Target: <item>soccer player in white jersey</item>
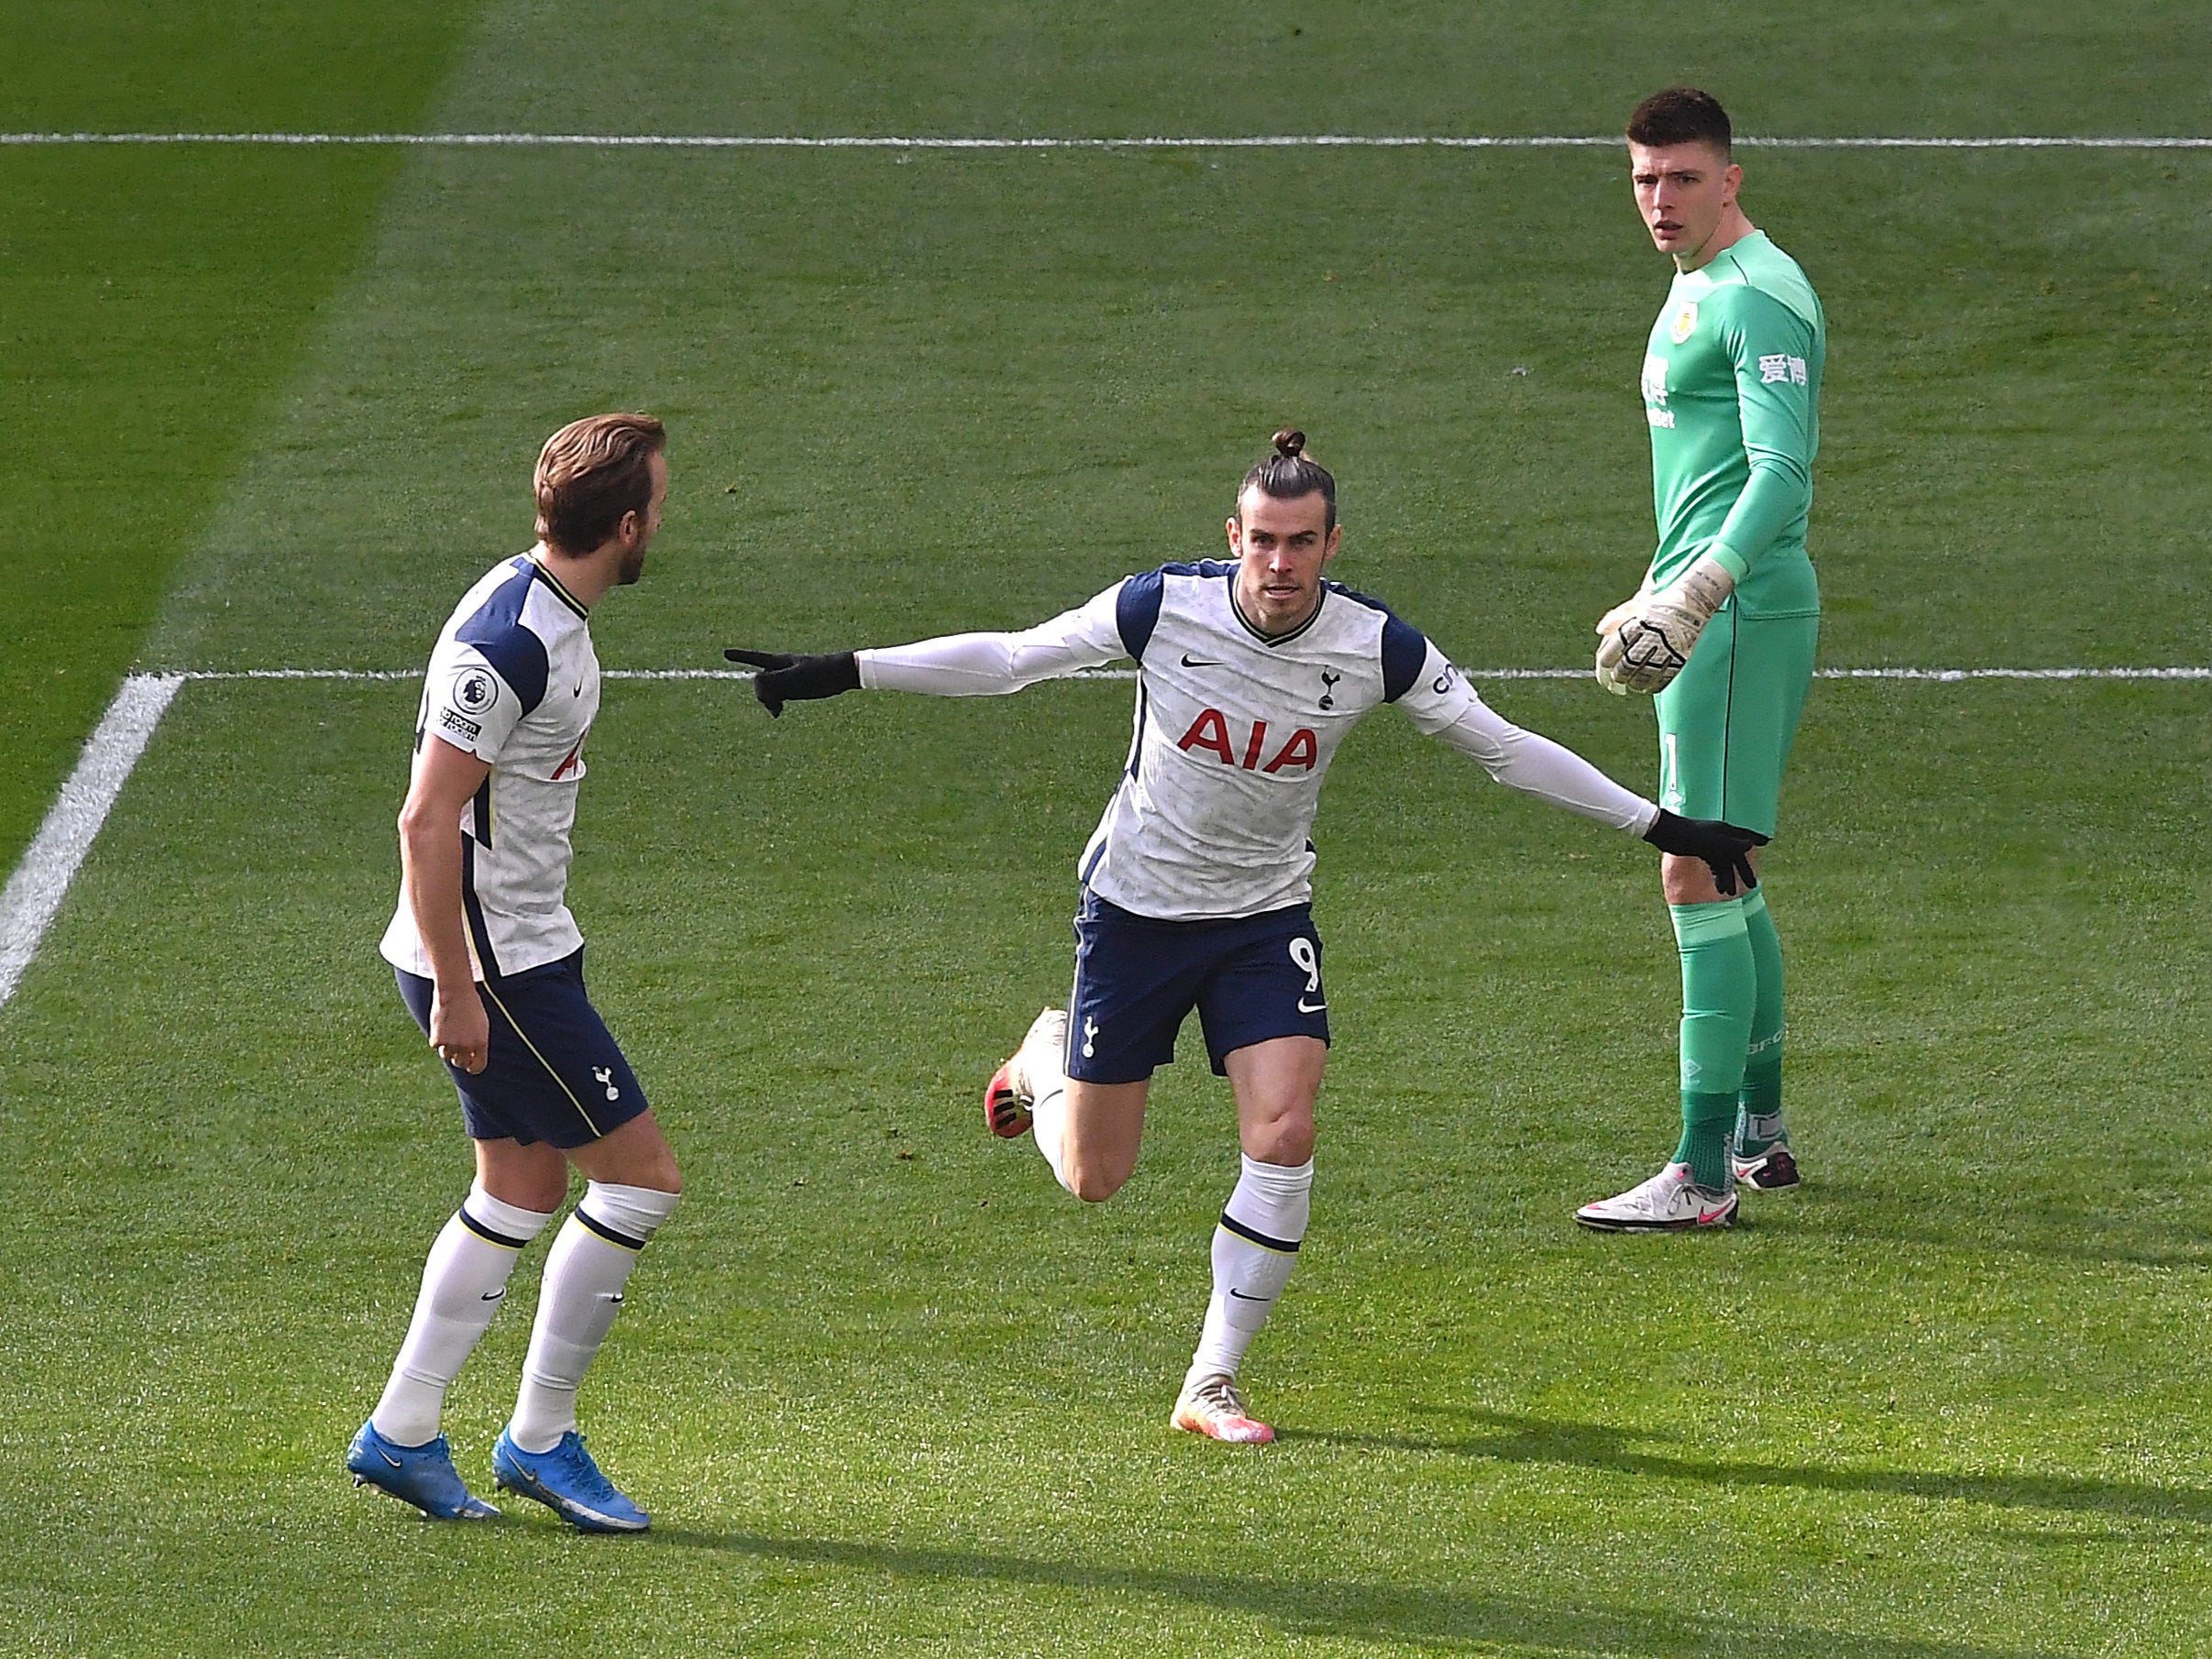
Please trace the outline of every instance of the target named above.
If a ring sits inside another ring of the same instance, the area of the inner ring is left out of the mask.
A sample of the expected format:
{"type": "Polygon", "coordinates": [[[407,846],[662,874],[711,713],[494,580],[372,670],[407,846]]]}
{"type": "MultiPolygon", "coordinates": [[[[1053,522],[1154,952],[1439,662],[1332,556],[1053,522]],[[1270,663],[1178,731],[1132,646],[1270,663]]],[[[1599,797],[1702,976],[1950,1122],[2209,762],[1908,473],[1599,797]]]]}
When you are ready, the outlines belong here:
{"type": "Polygon", "coordinates": [[[639,580],[668,487],[663,424],[649,416],[616,412],[573,423],[548,440],[535,467],[538,544],[490,569],[463,598],[436,640],[420,707],[411,783],[400,820],[402,894],[381,946],[407,1005],[457,1088],[477,1179],[429,1252],[417,1304],[384,1392],[345,1459],[353,1475],[439,1519],[479,1519],[499,1511],[467,1489],[439,1428],[444,1395],[500,1307],[518,1253],[550,1222],[567,1195],[571,1164],[588,1185],[549,1252],[514,1413],[491,1449],[494,1482],[543,1503],[584,1532],[640,1532],[649,1517],[600,1472],[576,1428],[576,1398],[586,1370],[609,1332],[639,1252],[677,1207],[681,1182],[675,1157],[628,1062],[585,994],[581,936],[564,899],[584,744],[600,704],[600,675],[587,625],[590,610],[613,588],[639,580]]]}
{"type": "Polygon", "coordinates": [[[728,656],[760,668],[754,692],[773,715],[787,702],[866,687],[958,696],[1004,693],[1128,655],[1139,665],[1134,738],[1119,784],[1082,857],[1076,971],[1069,1010],[1047,1009],[985,1091],[990,1127],[1009,1137],[1034,1127],[1036,1142],[1062,1186],[1088,1203],[1111,1197],[1135,1170],[1150,1074],[1172,1059],[1180,1024],[1196,1007],[1215,1072],[1227,1076],[1237,1103],[1243,1168],[1212,1238],[1214,1289],[1194,1359],[1172,1414],[1174,1426],[1228,1442],[1266,1443],[1274,1432],[1249,1412],[1234,1379],[1286,1281],[1309,1221],[1317,1095],[1329,1041],[1320,941],[1311,917],[1312,827],[1323,776],[1348,729],[1381,703],[1397,703],[1417,727],[1469,754],[1500,781],[1680,854],[1711,859],[1716,881],[1744,879],[1754,834],[1661,811],[1563,748],[1492,713],[1443,652],[1379,603],[1323,578],[1341,543],[1333,477],[1304,453],[1304,434],[1286,430],[1244,479],[1226,531],[1231,560],[1171,565],[1124,579],[1077,609],[1023,632],[954,635],[900,647],[804,656],[732,649],[728,656]]]}

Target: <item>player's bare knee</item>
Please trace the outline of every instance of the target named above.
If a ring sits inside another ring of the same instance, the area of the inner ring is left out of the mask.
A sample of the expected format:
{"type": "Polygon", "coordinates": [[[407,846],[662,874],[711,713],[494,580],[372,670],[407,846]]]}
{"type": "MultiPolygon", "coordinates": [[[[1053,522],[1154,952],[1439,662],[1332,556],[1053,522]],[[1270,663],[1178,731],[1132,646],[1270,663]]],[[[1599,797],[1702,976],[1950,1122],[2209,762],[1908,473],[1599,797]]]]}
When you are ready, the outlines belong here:
{"type": "Polygon", "coordinates": [[[1699,859],[1665,854],[1660,861],[1664,900],[1671,906],[1720,903],[1727,896],[1720,893],[1710,867],[1699,859]]]}
{"type": "Polygon", "coordinates": [[[1067,1165],[1067,1188],[1073,1194],[1086,1203],[1103,1203],[1116,1194],[1128,1181],[1133,1170],[1103,1160],[1084,1160],[1079,1154],[1070,1157],[1067,1165]]]}
{"type": "Polygon", "coordinates": [[[1258,1162],[1293,1168],[1312,1160],[1316,1136],[1311,1113],[1293,1115],[1257,1126],[1242,1139],[1242,1151],[1258,1162]]]}

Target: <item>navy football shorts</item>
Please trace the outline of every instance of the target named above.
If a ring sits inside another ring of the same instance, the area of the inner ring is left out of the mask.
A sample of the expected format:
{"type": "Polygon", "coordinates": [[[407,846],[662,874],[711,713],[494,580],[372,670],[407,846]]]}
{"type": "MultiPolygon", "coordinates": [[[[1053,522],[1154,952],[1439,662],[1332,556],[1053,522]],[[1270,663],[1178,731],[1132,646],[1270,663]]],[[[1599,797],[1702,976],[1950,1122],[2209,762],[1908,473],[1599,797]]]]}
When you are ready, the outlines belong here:
{"type": "Polygon", "coordinates": [[[1105,1084],[1141,1081],[1173,1060],[1178,1029],[1193,1007],[1197,1008],[1214,1073],[1226,1074],[1225,1057],[1236,1049],[1277,1038],[1304,1035],[1329,1041],[1319,941],[1307,904],[1232,919],[1164,920],[1136,916],[1085,889],[1074,924],[1078,951],[1071,1000],[1066,1071],[1072,1079],[1105,1084]]]}
{"type": "MultiPolygon", "coordinates": [[[[647,1109],[647,1098],[615,1040],[586,994],[580,950],[558,961],[478,983],[491,1027],[487,1067],[474,1075],[446,1064],[462,1105],[467,1132],[474,1139],[512,1139],[525,1145],[542,1142],[565,1150],[596,1141],[647,1109]]],[[[434,987],[431,980],[396,970],[399,991],[418,1025],[428,1036],[434,987]]]]}

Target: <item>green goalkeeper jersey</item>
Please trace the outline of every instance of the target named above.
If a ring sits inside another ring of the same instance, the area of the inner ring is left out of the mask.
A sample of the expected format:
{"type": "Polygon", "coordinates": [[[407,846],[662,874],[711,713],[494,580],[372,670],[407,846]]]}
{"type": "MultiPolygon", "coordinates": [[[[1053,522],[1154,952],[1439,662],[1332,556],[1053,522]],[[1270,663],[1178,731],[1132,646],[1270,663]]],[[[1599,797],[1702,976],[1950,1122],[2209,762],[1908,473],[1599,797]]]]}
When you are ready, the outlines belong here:
{"type": "Polygon", "coordinates": [[[1648,342],[1641,385],[1651,434],[1657,543],[1648,579],[1662,588],[1704,554],[1713,555],[1737,578],[1733,602],[1743,615],[1779,617],[1818,613],[1818,587],[1805,545],[1825,346],[1825,322],[1820,302],[1798,264],[1755,230],[1694,272],[1678,274],[1648,342]]]}

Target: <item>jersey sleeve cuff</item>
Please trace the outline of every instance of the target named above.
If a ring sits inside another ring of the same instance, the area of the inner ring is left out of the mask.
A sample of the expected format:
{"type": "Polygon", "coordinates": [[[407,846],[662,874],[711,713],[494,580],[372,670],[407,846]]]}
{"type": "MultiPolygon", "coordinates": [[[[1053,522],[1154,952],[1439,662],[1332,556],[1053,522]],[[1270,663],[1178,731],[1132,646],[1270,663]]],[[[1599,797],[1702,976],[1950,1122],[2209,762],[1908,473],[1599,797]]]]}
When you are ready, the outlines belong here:
{"type": "Polygon", "coordinates": [[[1750,569],[1749,561],[1733,548],[1722,543],[1714,543],[1704,550],[1704,555],[1711,558],[1728,572],[1733,581],[1742,583],[1750,569]]]}

